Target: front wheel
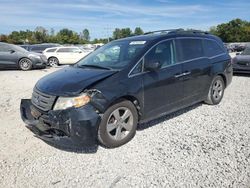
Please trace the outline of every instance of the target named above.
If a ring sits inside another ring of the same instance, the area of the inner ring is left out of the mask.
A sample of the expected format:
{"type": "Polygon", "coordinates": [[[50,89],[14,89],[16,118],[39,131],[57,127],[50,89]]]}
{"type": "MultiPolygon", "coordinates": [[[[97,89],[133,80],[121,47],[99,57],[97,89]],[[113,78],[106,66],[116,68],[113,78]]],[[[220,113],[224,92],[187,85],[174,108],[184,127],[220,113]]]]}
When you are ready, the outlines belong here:
{"type": "Polygon", "coordinates": [[[98,130],[98,139],[100,143],[109,148],[112,148],[120,146],[130,141],[134,136],[136,131],[138,120],[138,114],[136,109],[133,103],[129,101],[125,100],[124,100],[109,107],[104,114],[98,130]]]}
{"type": "Polygon", "coordinates": [[[206,100],[205,101],[207,104],[216,105],[220,103],[223,97],[225,88],[225,84],[223,78],[220,76],[216,76],[213,80],[210,86],[209,92],[206,100]]]}
{"type": "Polygon", "coordinates": [[[22,58],[19,62],[19,65],[20,69],[24,70],[25,71],[30,70],[32,67],[32,61],[30,59],[26,58],[22,58]]]}

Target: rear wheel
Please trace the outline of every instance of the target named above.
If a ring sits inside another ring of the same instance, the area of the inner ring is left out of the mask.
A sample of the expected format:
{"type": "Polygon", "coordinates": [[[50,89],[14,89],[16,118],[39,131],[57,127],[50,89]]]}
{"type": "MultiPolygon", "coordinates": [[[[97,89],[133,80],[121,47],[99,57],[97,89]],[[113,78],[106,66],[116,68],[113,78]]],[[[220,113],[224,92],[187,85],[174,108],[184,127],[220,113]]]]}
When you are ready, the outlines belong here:
{"type": "Polygon", "coordinates": [[[105,146],[109,148],[112,148],[120,146],[130,141],[134,136],[136,132],[136,129],[138,121],[138,116],[137,111],[133,103],[129,101],[122,101],[120,102],[115,104],[108,108],[104,114],[98,130],[98,140],[105,146]]]}
{"type": "Polygon", "coordinates": [[[19,62],[19,65],[20,69],[24,70],[25,71],[30,70],[32,67],[32,61],[30,59],[26,58],[22,58],[19,62]]]}
{"type": "Polygon", "coordinates": [[[59,60],[55,57],[50,57],[48,60],[48,62],[49,66],[54,67],[59,65],[59,60]]]}
{"type": "Polygon", "coordinates": [[[220,76],[216,76],[213,80],[211,84],[207,98],[205,101],[207,104],[215,105],[219,104],[223,97],[225,88],[225,84],[223,78],[220,76]]]}

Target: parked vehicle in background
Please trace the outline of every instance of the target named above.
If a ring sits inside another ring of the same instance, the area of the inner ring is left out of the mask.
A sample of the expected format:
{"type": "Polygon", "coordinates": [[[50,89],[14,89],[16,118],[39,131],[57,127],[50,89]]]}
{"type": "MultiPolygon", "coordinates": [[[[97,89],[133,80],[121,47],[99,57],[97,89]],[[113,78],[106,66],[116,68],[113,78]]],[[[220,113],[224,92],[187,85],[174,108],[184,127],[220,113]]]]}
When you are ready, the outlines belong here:
{"type": "Polygon", "coordinates": [[[11,44],[0,42],[0,68],[3,69],[8,69],[15,68],[13,69],[19,68],[23,70],[29,70],[33,68],[45,68],[47,63],[47,59],[44,55],[32,52],[30,52],[19,46],[11,44]]]}
{"type": "Polygon", "coordinates": [[[41,53],[46,49],[48,48],[61,46],[60,44],[48,43],[44,43],[42,44],[25,45],[19,45],[28,51],[39,53],[41,53]]]}
{"type": "Polygon", "coordinates": [[[21,116],[30,129],[41,138],[49,142],[58,142],[69,146],[73,144],[80,146],[98,141],[106,147],[118,147],[130,141],[135,134],[138,122],[145,122],[178,110],[202,101],[212,105],[218,105],[223,97],[225,88],[232,82],[232,68],[231,59],[219,38],[208,33],[197,31],[169,30],[164,31],[152,32],[144,35],[131,37],[113,41],[91,53],[76,64],[65,68],[46,76],[37,82],[33,92],[32,99],[22,99],[21,106],[21,116]]]}
{"type": "Polygon", "coordinates": [[[44,55],[32,52],[30,52],[19,46],[11,44],[5,43],[0,42],[0,68],[2,69],[19,68],[23,70],[29,70],[33,68],[44,68],[46,67],[47,59],[44,55]]]}
{"type": "Polygon", "coordinates": [[[246,47],[244,51],[240,54],[236,55],[232,60],[233,66],[233,71],[236,73],[250,73],[250,47],[248,47],[250,46],[246,47]]]}
{"type": "Polygon", "coordinates": [[[90,52],[84,50],[78,47],[73,47],[67,46],[69,47],[63,47],[49,48],[42,52],[47,57],[48,61],[48,65],[53,66],[64,64],[73,64],[75,63],[90,53],[90,52]]]}
{"type": "Polygon", "coordinates": [[[21,47],[28,51],[29,51],[29,49],[30,45],[28,44],[26,45],[18,45],[21,47]]]}

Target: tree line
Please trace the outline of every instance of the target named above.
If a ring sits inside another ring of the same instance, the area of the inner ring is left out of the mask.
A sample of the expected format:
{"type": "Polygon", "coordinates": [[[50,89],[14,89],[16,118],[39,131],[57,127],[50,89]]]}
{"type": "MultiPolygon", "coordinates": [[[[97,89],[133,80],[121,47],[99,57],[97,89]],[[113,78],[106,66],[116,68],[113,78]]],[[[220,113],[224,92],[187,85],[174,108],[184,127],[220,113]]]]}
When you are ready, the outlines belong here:
{"type": "Polygon", "coordinates": [[[134,31],[134,32],[129,28],[121,28],[123,29],[116,28],[113,32],[113,36],[109,38],[103,38],[90,40],[90,33],[88,29],[84,29],[82,32],[78,33],[74,31],[67,28],[62,29],[58,32],[56,34],[53,28],[49,31],[44,28],[45,27],[39,26],[33,31],[29,30],[23,31],[14,31],[9,34],[10,35],[5,35],[1,34],[0,37],[0,41],[2,42],[6,42],[16,44],[24,44],[29,43],[27,44],[48,43],[70,44],[76,44],[97,43],[106,43],[109,41],[116,39],[127,37],[129,36],[140,35],[144,33],[142,29],[140,27],[136,27],[134,31]]]}
{"type": "MultiPolygon", "coordinates": [[[[71,44],[75,44],[98,43],[106,43],[110,41],[131,36],[140,35],[144,33],[144,32],[140,27],[136,27],[133,32],[130,28],[116,28],[113,32],[113,36],[108,38],[104,38],[96,39],[91,40],[90,33],[88,29],[83,29],[83,31],[79,33],[76,32],[67,28],[62,29],[56,33],[54,29],[47,30],[43,27],[39,26],[33,31],[28,30],[24,31],[14,31],[7,35],[0,35],[0,42],[6,42],[16,44],[22,44],[27,43],[31,44],[42,43],[50,43],[71,44]]],[[[227,23],[223,23],[216,26],[211,27],[208,32],[218,36],[225,42],[250,42],[250,22],[244,20],[238,19],[234,19],[227,23]]]]}

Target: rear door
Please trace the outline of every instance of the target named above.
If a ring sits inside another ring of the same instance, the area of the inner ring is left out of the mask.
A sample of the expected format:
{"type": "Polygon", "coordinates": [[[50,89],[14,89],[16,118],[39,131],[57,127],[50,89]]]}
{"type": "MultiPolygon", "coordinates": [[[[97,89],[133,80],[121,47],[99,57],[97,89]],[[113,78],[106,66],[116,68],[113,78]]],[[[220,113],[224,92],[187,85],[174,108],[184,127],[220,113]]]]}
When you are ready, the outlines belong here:
{"type": "Polygon", "coordinates": [[[176,40],[177,56],[178,62],[183,65],[182,81],[183,79],[183,90],[184,96],[183,100],[186,105],[193,103],[200,100],[204,98],[207,93],[206,93],[211,81],[211,70],[212,66],[209,58],[205,56],[201,38],[178,38],[176,40]]]}
{"type": "Polygon", "coordinates": [[[160,43],[154,47],[146,54],[144,58],[144,62],[149,61],[156,61],[161,63],[162,65],[161,69],[156,71],[145,71],[143,75],[144,95],[144,114],[146,118],[153,117],[178,109],[182,106],[183,88],[182,81],[179,76],[182,72],[182,64],[176,64],[175,55],[174,40],[168,40],[160,43]]]}
{"type": "Polygon", "coordinates": [[[68,64],[72,63],[72,60],[73,62],[71,55],[72,57],[72,48],[68,47],[61,47],[63,48],[59,48],[56,53],[56,57],[58,58],[60,64],[68,64]]]}

